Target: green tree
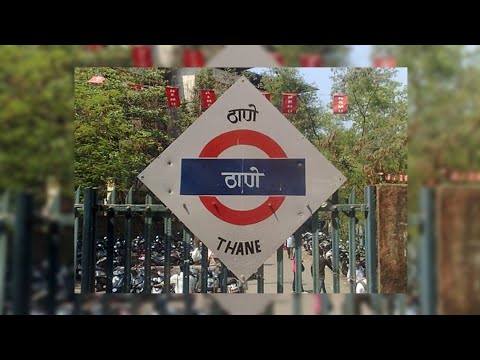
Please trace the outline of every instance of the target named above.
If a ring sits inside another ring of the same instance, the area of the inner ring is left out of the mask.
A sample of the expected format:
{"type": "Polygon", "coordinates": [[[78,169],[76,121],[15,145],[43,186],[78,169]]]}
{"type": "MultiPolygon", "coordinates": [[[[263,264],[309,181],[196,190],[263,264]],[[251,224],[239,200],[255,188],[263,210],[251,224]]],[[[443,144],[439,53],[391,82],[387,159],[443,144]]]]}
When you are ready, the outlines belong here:
{"type": "Polygon", "coordinates": [[[139,172],[151,162],[174,140],[175,136],[183,131],[182,125],[187,126],[191,121],[185,104],[174,111],[168,108],[165,93],[165,69],[99,68],[75,68],[75,186],[101,186],[112,180],[119,191],[126,191],[131,186],[139,172]],[[93,85],[86,81],[95,75],[101,75],[107,79],[102,85],[93,85]],[[145,89],[137,90],[127,84],[142,84],[145,89]],[[177,118],[183,121],[176,122],[177,118]]]}
{"type": "Polygon", "coordinates": [[[105,62],[119,66],[130,65],[130,49],[118,47],[110,47],[95,53],[87,51],[84,46],[1,46],[0,51],[0,168],[2,175],[0,179],[0,189],[21,189],[28,188],[34,190],[38,193],[37,199],[41,200],[48,177],[55,177],[69,196],[71,194],[73,163],[73,78],[73,69],[75,65],[82,66],[105,62]]]}
{"type": "Polygon", "coordinates": [[[282,103],[282,93],[294,93],[298,95],[297,100],[297,113],[292,115],[285,115],[296,127],[301,132],[311,141],[318,144],[322,123],[320,122],[322,113],[316,93],[316,89],[313,85],[306,82],[301,75],[298,69],[292,68],[278,68],[271,69],[262,74],[262,81],[260,86],[271,94],[271,103],[281,111],[282,103]]]}
{"type": "Polygon", "coordinates": [[[340,135],[334,142],[330,142],[330,146],[337,156],[341,168],[349,180],[350,184],[361,188],[368,183],[368,179],[380,172],[399,174],[405,174],[407,169],[407,99],[406,88],[393,79],[397,71],[392,69],[351,68],[340,68],[332,70],[332,94],[339,93],[348,95],[349,107],[349,114],[333,116],[342,121],[344,126],[336,128],[340,135]]]}
{"type": "MultiPolygon", "coordinates": [[[[396,46],[392,50],[397,59],[398,66],[407,66],[409,70],[409,152],[409,180],[412,185],[411,195],[416,197],[416,189],[422,184],[435,184],[444,180],[444,169],[468,170],[478,170],[480,155],[476,141],[480,133],[478,114],[480,107],[480,91],[478,85],[480,70],[477,62],[479,53],[478,49],[469,50],[464,46],[455,45],[451,46],[444,45],[440,46],[396,46]]],[[[415,207],[418,202],[413,199],[408,203],[415,207]]]]}

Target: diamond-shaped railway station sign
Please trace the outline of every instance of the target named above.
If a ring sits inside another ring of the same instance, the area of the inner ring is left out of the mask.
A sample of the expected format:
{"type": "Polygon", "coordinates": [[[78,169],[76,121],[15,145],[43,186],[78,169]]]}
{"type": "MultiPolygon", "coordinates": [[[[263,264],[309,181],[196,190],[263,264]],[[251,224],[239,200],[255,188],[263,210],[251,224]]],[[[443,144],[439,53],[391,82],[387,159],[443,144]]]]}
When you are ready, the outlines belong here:
{"type": "Polygon", "coordinates": [[[173,143],[139,175],[139,179],[239,278],[243,275],[248,279],[285,241],[295,231],[347,180],[245,77],[241,77],[173,143]]]}

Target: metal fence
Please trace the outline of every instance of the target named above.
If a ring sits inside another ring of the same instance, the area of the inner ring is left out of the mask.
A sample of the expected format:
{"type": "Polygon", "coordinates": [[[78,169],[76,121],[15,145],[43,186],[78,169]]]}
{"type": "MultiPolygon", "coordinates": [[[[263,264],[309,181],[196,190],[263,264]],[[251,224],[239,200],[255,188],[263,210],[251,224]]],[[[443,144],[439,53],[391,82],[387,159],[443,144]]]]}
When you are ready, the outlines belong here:
{"type": "MultiPolygon", "coordinates": [[[[144,220],[146,239],[151,233],[151,220],[155,211],[164,218],[164,233],[171,233],[172,215],[161,204],[153,204],[148,195],[144,204],[132,204],[133,192],[129,193],[124,204],[115,204],[115,191],[110,198],[111,204],[97,204],[96,189],[85,189],[84,193],[86,201],[80,202],[80,189],[76,191],[75,214],[61,214],[60,209],[60,197],[55,199],[46,213],[35,209],[33,195],[23,192],[17,193],[3,192],[0,202],[0,313],[4,313],[6,293],[8,289],[10,303],[12,307],[10,313],[19,314],[26,314],[30,313],[31,295],[32,254],[36,242],[34,229],[41,226],[45,239],[48,267],[47,280],[48,288],[46,313],[53,314],[58,306],[56,296],[58,289],[55,280],[59,263],[59,231],[63,228],[71,228],[73,223],[75,230],[75,244],[83,235],[79,234],[80,224],[88,224],[81,229],[87,238],[95,239],[96,221],[97,217],[108,224],[107,228],[111,234],[113,225],[112,218],[125,217],[125,226],[119,231],[124,231],[127,236],[131,230],[131,215],[136,213],[144,220]],[[6,287],[6,275],[8,271],[11,276],[10,287],[6,287]],[[84,217],[86,208],[91,215],[84,217]]],[[[435,235],[434,190],[428,188],[421,191],[419,216],[409,216],[409,222],[420,226],[419,254],[417,261],[419,284],[418,290],[420,295],[421,314],[436,314],[435,235]]],[[[348,204],[338,204],[338,193],[334,194],[328,207],[322,207],[318,211],[330,212],[332,217],[332,238],[338,245],[340,216],[345,217],[349,224],[353,213],[363,212],[365,224],[365,245],[367,249],[367,261],[368,273],[376,275],[375,261],[372,265],[372,258],[376,258],[375,233],[375,192],[373,187],[367,187],[363,204],[355,204],[355,199],[352,195],[348,204]]],[[[277,291],[283,293],[283,264],[279,260],[277,270],[277,291]]],[[[348,313],[354,313],[355,297],[346,300],[348,313]]],[[[264,289],[260,268],[257,274],[259,293],[264,289]]],[[[401,313],[405,313],[405,296],[400,296],[397,301],[402,309],[401,313]]],[[[335,277],[335,290],[339,291],[338,280],[339,273],[337,262],[335,277]]],[[[302,313],[301,304],[294,300],[295,313],[302,313]]],[[[349,228],[349,242],[354,243],[354,232],[349,228]]],[[[312,230],[319,228],[314,216],[312,223],[312,230]]],[[[276,255],[283,261],[283,253],[280,248],[276,255]]],[[[350,246],[350,254],[354,254],[354,246],[350,246]]],[[[327,307],[322,307],[322,313],[327,313],[327,307]]],[[[185,240],[189,231],[185,229],[185,240]]],[[[328,298],[321,296],[328,303],[328,298]]],[[[319,291],[317,283],[315,292],[319,291]]],[[[206,255],[205,247],[202,255],[206,255]]],[[[202,264],[203,269],[208,265],[202,264]]]]}
{"type": "Polygon", "coordinates": [[[46,306],[48,314],[54,314],[57,303],[59,262],[60,232],[63,227],[72,227],[72,214],[61,214],[60,209],[60,196],[54,197],[49,207],[39,211],[35,208],[33,194],[26,192],[12,193],[6,190],[1,198],[0,207],[0,314],[5,311],[5,301],[8,289],[11,306],[11,314],[29,314],[32,291],[32,274],[35,251],[39,251],[43,254],[46,261],[46,306]]]}
{"type": "MultiPolygon", "coordinates": [[[[120,292],[130,292],[132,268],[132,221],[133,217],[140,217],[144,223],[143,235],[145,242],[144,264],[151,264],[151,248],[154,228],[153,219],[158,223],[163,224],[163,247],[166,254],[170,254],[172,239],[172,219],[175,218],[163,204],[153,204],[153,197],[148,193],[143,204],[133,204],[134,194],[132,189],[126,194],[124,204],[117,203],[116,189],[112,190],[105,204],[100,203],[97,188],[84,188],[83,193],[83,204],[80,200],[82,190],[78,188],[75,194],[74,237],[75,255],[77,252],[81,226],[81,255],[81,294],[95,293],[95,258],[96,240],[101,236],[98,231],[99,225],[103,222],[106,235],[106,276],[107,280],[106,293],[111,293],[114,268],[113,252],[116,234],[122,233],[126,241],[124,273],[125,277],[124,285],[120,292]],[[120,230],[117,224],[123,221],[120,230]]],[[[347,219],[349,265],[351,274],[355,274],[355,255],[358,240],[356,234],[356,216],[359,212],[363,214],[366,271],[368,292],[377,293],[376,212],[375,186],[367,186],[364,190],[364,200],[360,203],[356,202],[355,191],[351,192],[347,204],[340,204],[338,191],[334,193],[326,206],[321,207],[310,219],[313,238],[313,293],[320,293],[319,266],[319,212],[329,212],[332,220],[333,280],[334,293],[340,293],[340,270],[339,266],[340,232],[340,217],[347,219]]],[[[192,233],[183,225],[183,261],[180,265],[183,272],[183,293],[189,292],[190,271],[189,252],[192,233]]],[[[202,260],[200,268],[200,292],[207,292],[208,250],[202,243],[202,260]]],[[[295,248],[297,268],[295,272],[295,284],[302,284],[301,257],[301,229],[295,233],[295,248]]],[[[277,293],[284,293],[284,274],[283,245],[277,251],[277,293]]],[[[164,289],[169,289],[170,285],[171,265],[169,256],[165,256],[163,268],[164,289]]],[[[143,266],[145,284],[143,293],[151,293],[152,266],[143,266]]],[[[264,293],[264,265],[256,271],[257,293],[264,293]]],[[[227,282],[228,270],[222,263],[220,275],[220,292],[227,292],[227,282]]],[[[350,292],[355,293],[355,282],[350,285],[350,292]]],[[[295,293],[301,293],[301,286],[295,286],[295,293]]]]}

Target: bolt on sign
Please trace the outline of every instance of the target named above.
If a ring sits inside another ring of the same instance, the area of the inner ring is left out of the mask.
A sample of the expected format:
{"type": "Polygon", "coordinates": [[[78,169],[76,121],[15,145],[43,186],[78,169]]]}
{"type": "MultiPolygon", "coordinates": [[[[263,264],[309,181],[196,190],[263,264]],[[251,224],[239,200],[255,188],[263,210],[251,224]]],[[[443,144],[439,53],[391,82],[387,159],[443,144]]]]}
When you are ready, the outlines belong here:
{"type": "Polygon", "coordinates": [[[201,96],[203,107],[204,109],[208,109],[216,100],[216,96],[214,90],[201,90],[201,96]]]}
{"type": "Polygon", "coordinates": [[[287,237],[296,231],[346,179],[245,77],[241,77],[173,143],[139,175],[139,179],[237,276],[247,278],[253,273],[283,244],[287,237]]]}
{"type": "Polygon", "coordinates": [[[285,114],[296,114],[297,110],[297,94],[285,93],[283,94],[282,95],[282,113],[285,114]]]}
{"type": "Polygon", "coordinates": [[[166,86],[166,94],[168,102],[168,106],[171,107],[178,107],[180,106],[179,89],[180,88],[176,87],[166,86]]]}
{"type": "Polygon", "coordinates": [[[348,113],[348,96],[344,95],[334,95],[333,102],[333,113],[336,114],[344,114],[348,113]]]}

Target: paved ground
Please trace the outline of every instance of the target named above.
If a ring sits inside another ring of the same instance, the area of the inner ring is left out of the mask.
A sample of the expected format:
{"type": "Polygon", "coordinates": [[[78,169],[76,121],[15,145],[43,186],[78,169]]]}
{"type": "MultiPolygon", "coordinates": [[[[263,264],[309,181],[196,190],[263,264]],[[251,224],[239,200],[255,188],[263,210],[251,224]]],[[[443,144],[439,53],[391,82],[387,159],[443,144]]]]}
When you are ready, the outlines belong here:
{"type": "MultiPolygon", "coordinates": [[[[276,253],[264,263],[264,293],[277,293],[277,268],[276,253]]],[[[302,256],[305,270],[302,274],[303,289],[309,293],[313,293],[313,279],[310,272],[310,268],[312,263],[312,257],[302,250],[302,256]]],[[[286,250],[283,258],[284,264],[284,293],[291,293],[292,291],[293,272],[291,271],[292,261],[288,259],[286,250]]],[[[333,273],[327,266],[325,269],[327,293],[333,293],[333,273]]],[[[340,293],[350,293],[349,285],[344,277],[341,273],[340,278],[340,293]]],[[[250,280],[248,283],[247,293],[257,293],[257,280],[250,280]]]]}

